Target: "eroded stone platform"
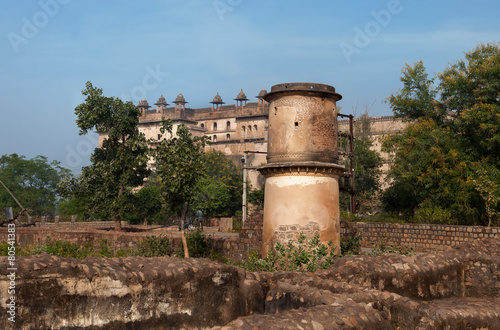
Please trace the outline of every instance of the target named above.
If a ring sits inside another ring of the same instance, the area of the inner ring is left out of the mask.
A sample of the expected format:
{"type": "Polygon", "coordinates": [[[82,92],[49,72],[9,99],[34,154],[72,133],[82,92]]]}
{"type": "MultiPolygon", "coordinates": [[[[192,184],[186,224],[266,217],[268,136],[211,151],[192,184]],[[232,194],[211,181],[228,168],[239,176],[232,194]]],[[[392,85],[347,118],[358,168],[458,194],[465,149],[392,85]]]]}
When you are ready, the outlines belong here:
{"type": "MultiPolygon", "coordinates": [[[[147,258],[142,257],[69,259],[46,255],[20,257],[17,262],[16,295],[17,310],[15,328],[5,317],[1,318],[0,329],[16,328],[31,329],[47,328],[60,329],[166,329],[170,328],[227,329],[394,329],[500,329],[500,241],[489,239],[455,247],[440,253],[408,257],[391,254],[378,256],[351,256],[343,258],[327,270],[309,274],[294,272],[256,273],[204,259],[147,258]]],[[[3,315],[6,315],[7,287],[7,257],[2,257],[0,268],[0,302],[3,315]]]]}

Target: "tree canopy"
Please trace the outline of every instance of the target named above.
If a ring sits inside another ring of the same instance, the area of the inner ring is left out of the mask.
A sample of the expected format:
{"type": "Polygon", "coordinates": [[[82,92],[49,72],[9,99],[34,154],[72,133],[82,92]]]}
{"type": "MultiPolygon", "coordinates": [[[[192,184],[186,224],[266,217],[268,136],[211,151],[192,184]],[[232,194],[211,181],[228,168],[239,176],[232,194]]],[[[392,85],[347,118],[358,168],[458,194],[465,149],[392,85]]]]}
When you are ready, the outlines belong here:
{"type": "Polygon", "coordinates": [[[402,118],[406,120],[412,120],[424,117],[437,119],[442,116],[442,112],[435,100],[438,91],[432,85],[435,79],[429,79],[422,60],[412,65],[406,64],[402,71],[402,76],[400,79],[404,86],[396,94],[392,94],[386,99],[393,111],[396,118],[402,118]]]}
{"type": "Polygon", "coordinates": [[[199,181],[199,186],[193,205],[194,208],[202,210],[205,215],[212,216],[233,216],[242,206],[242,179],[241,170],[237,168],[234,162],[226,157],[221,151],[212,149],[203,154],[206,171],[206,177],[199,181]]]}
{"type": "Polygon", "coordinates": [[[196,195],[199,182],[206,176],[206,170],[203,155],[205,145],[208,141],[208,137],[192,136],[187,127],[183,124],[178,125],[175,134],[172,121],[169,119],[163,121],[161,129],[162,134],[167,133],[167,136],[162,139],[157,147],[155,154],[156,168],[161,191],[165,202],[173,213],[180,215],[180,226],[182,233],[182,239],[184,247],[185,257],[189,256],[184,233],[184,226],[188,205],[192,203],[196,195]]]}
{"type": "Polygon", "coordinates": [[[412,120],[402,134],[390,136],[384,141],[383,148],[395,156],[389,175],[391,186],[384,192],[383,201],[385,209],[389,211],[405,212],[411,215],[425,212],[433,222],[442,222],[466,224],[491,224],[499,209],[500,181],[500,44],[482,44],[465,54],[465,58],[453,63],[435,78],[440,81],[435,91],[440,93],[440,102],[434,99],[430,99],[427,95],[437,96],[436,92],[420,94],[409,94],[405,92],[407,86],[422,86],[422,81],[428,82],[422,62],[418,62],[412,67],[407,65],[407,69],[403,71],[404,88],[395,95],[391,95],[388,100],[396,115],[403,115],[412,120]],[[408,104],[420,104],[412,109],[408,104]],[[430,104],[436,104],[434,108],[426,106],[430,104]]]}
{"type": "MultiPolygon", "coordinates": [[[[56,161],[49,162],[47,158],[43,156],[37,156],[31,159],[26,159],[26,156],[15,154],[1,156],[0,161],[0,179],[14,195],[25,208],[32,210],[29,214],[36,215],[50,215],[55,214],[58,197],[56,187],[59,181],[69,176],[70,170],[63,167],[56,161]]],[[[8,206],[12,206],[16,212],[20,211],[16,203],[5,189],[0,186],[0,204],[3,211],[8,206]]]]}
{"type": "Polygon", "coordinates": [[[120,231],[122,216],[127,207],[126,198],[132,188],[142,185],[144,179],[149,173],[147,166],[149,151],[148,144],[144,134],[139,132],[138,127],[140,112],[132,102],[124,102],[118,98],[103,96],[102,89],[96,88],[88,81],[85,88],[81,93],[86,96],[85,102],[77,106],[75,110],[77,124],[80,129],[80,134],[87,134],[89,130],[107,134],[100,148],[96,148],[91,156],[92,165],[83,168],[78,190],[78,194],[88,196],[89,210],[92,214],[110,215],[115,219],[115,229],[120,231]]]}

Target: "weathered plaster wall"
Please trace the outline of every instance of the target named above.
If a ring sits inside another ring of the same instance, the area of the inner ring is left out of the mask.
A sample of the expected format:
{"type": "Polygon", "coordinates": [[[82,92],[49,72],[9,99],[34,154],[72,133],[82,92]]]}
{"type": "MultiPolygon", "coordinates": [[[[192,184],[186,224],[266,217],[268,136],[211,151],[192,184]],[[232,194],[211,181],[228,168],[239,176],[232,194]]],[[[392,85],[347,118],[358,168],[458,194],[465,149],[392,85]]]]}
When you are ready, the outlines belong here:
{"type": "MultiPolygon", "coordinates": [[[[158,328],[205,328],[225,324],[238,317],[255,312],[255,301],[262,301],[262,288],[254,282],[246,280],[242,270],[206,260],[166,258],[88,258],[84,260],[67,259],[46,255],[22,258],[18,263],[18,277],[16,281],[17,318],[16,325],[19,329],[64,328],[83,328],[87,327],[113,329],[122,329],[123,327],[158,328]]],[[[0,287],[0,304],[5,316],[7,280],[5,281],[6,263],[2,259],[0,287]]],[[[2,317],[0,328],[6,329],[10,328],[9,321],[2,317]]]]}
{"type": "Polygon", "coordinates": [[[265,200],[272,200],[274,203],[268,203],[264,209],[263,246],[274,246],[275,242],[284,243],[298,235],[303,231],[311,232],[312,236],[319,234],[321,242],[327,245],[329,241],[333,241],[336,246],[340,246],[340,236],[338,194],[338,182],[336,178],[321,176],[288,175],[269,177],[266,181],[265,200]],[[288,232],[294,230],[294,234],[288,232]]]}

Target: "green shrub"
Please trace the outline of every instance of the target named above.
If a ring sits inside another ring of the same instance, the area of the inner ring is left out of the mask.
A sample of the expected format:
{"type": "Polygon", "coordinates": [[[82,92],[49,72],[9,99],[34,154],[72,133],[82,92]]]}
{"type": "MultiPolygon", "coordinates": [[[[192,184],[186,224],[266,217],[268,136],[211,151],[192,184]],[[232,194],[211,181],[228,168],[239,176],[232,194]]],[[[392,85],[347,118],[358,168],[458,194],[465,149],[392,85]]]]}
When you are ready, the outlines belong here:
{"type": "Polygon", "coordinates": [[[239,263],[240,266],[251,271],[304,271],[313,272],[319,269],[325,269],[332,265],[338,258],[335,254],[336,247],[331,241],[327,246],[319,242],[319,235],[314,236],[310,241],[307,241],[305,234],[301,233],[296,245],[289,241],[286,245],[277,242],[274,248],[270,250],[265,258],[261,258],[257,253],[253,252],[248,255],[246,261],[239,263]]]}
{"type": "Polygon", "coordinates": [[[82,259],[93,254],[93,249],[80,248],[80,246],[74,243],[67,242],[55,240],[53,242],[48,235],[46,241],[45,252],[62,257],[82,259]]]}
{"type": "Polygon", "coordinates": [[[241,217],[234,216],[232,219],[233,227],[233,231],[238,233],[241,232],[242,228],[242,217],[240,216],[241,217]]]}
{"type": "Polygon", "coordinates": [[[102,239],[99,241],[99,245],[100,247],[98,253],[100,257],[108,257],[110,258],[114,256],[114,252],[111,246],[107,241],[106,239],[102,239]]]}
{"type": "Polygon", "coordinates": [[[425,206],[418,209],[415,213],[413,220],[414,223],[421,223],[440,224],[455,225],[459,222],[455,219],[453,219],[451,210],[442,208],[437,206],[425,206]]]}
{"type": "Polygon", "coordinates": [[[397,246],[393,244],[387,245],[385,236],[383,236],[379,241],[377,246],[374,245],[370,254],[373,255],[379,255],[389,253],[397,254],[401,255],[410,256],[414,254],[413,249],[413,247],[409,247],[405,246],[404,248],[397,246]]]}
{"type": "Polygon", "coordinates": [[[264,184],[261,189],[255,189],[248,193],[248,196],[247,201],[252,204],[257,205],[263,205],[264,202],[265,186],[264,184]]]}
{"type": "Polygon", "coordinates": [[[343,220],[349,222],[357,222],[362,220],[354,214],[353,214],[350,212],[344,211],[340,211],[340,216],[341,220],[343,220]]]}
{"type": "MultiPolygon", "coordinates": [[[[209,257],[211,252],[211,247],[210,249],[211,244],[210,239],[206,237],[204,233],[201,230],[197,229],[191,233],[186,234],[186,239],[189,252],[189,258],[204,258],[209,257]]],[[[177,257],[184,258],[184,248],[182,244],[180,244],[175,253],[177,257]]]]}
{"type": "Polygon", "coordinates": [[[357,234],[359,235],[347,236],[343,236],[341,239],[341,253],[343,256],[348,255],[355,255],[359,254],[360,246],[361,248],[362,233],[357,234]]]}
{"type": "Polygon", "coordinates": [[[172,247],[170,239],[168,237],[159,235],[161,236],[151,236],[147,237],[143,242],[139,242],[138,246],[137,255],[147,257],[155,257],[170,256],[172,253],[172,247]]]}
{"type": "MultiPolygon", "coordinates": [[[[11,245],[7,242],[2,242],[4,243],[0,243],[0,256],[8,256],[9,248],[11,245]]],[[[22,249],[16,246],[15,249],[15,255],[22,255],[22,249]]]]}

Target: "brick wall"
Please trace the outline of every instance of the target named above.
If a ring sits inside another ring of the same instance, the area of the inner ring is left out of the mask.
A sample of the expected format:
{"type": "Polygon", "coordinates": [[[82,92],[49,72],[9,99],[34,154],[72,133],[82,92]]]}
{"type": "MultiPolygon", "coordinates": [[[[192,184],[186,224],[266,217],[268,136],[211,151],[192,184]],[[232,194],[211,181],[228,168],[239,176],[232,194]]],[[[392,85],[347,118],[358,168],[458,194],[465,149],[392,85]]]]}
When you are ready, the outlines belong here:
{"type": "Polygon", "coordinates": [[[484,238],[500,238],[500,228],[496,227],[464,226],[441,225],[429,224],[408,224],[386,223],[370,223],[362,222],[352,223],[341,221],[341,236],[362,233],[362,246],[368,248],[378,245],[383,238],[387,245],[393,244],[400,247],[413,247],[415,251],[424,251],[441,250],[447,247],[484,238]]]}
{"type": "MultiPolygon", "coordinates": [[[[445,225],[377,223],[349,222],[341,221],[341,236],[345,237],[362,232],[362,247],[369,248],[378,246],[381,239],[385,239],[386,245],[394,245],[400,247],[412,247],[416,251],[422,252],[440,250],[462,243],[473,242],[483,238],[500,239],[500,228],[494,227],[451,226],[445,225]]],[[[81,223],[60,225],[48,224],[41,226],[25,228],[16,228],[16,236],[18,245],[24,246],[31,245],[43,245],[48,234],[52,239],[81,244],[91,242],[97,247],[100,240],[105,239],[110,243],[115,250],[135,247],[137,243],[152,235],[167,235],[172,239],[175,246],[179,244],[179,231],[143,232],[131,232],[127,233],[101,230],[95,228],[95,224],[81,223]]],[[[234,234],[206,235],[212,238],[212,245],[216,252],[225,257],[230,257],[234,260],[243,260],[247,254],[253,251],[260,253],[261,248],[263,208],[253,208],[240,235],[234,234]]],[[[7,242],[7,228],[3,226],[0,230],[0,242],[7,242]]],[[[108,227],[113,227],[113,222],[100,223],[108,227]]],[[[477,267],[482,268],[478,263],[477,267]]]]}

